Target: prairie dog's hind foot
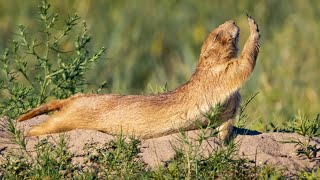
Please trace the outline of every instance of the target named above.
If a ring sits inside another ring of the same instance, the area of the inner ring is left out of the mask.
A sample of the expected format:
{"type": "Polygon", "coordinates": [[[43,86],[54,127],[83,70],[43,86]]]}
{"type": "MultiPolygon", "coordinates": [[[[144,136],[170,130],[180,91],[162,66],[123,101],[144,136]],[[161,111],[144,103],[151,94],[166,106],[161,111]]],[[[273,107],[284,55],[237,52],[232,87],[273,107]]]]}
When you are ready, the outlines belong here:
{"type": "Polygon", "coordinates": [[[234,127],[233,125],[234,123],[234,119],[229,119],[229,120],[225,122],[217,128],[218,132],[218,135],[219,139],[220,139],[225,142],[229,142],[232,138],[233,131],[234,127]]]}
{"type": "Polygon", "coordinates": [[[27,135],[25,136],[36,136],[48,134],[51,132],[47,130],[47,128],[42,127],[44,126],[39,125],[34,127],[33,128],[25,134],[27,135]]]}
{"type": "Polygon", "coordinates": [[[58,117],[53,115],[50,117],[44,122],[30,129],[30,131],[28,131],[26,135],[29,136],[36,136],[48,134],[57,133],[68,131],[73,129],[75,128],[70,128],[70,126],[66,125],[61,118],[56,118],[58,117]]]}

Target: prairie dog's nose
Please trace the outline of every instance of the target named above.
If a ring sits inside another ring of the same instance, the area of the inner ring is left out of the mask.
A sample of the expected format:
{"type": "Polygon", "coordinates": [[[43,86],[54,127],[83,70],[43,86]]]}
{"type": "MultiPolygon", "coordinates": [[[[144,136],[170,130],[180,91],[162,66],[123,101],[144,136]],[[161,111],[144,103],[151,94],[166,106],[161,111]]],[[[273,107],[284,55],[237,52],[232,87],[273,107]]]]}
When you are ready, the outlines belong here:
{"type": "Polygon", "coordinates": [[[235,21],[231,20],[227,21],[226,23],[235,25],[235,21]]]}

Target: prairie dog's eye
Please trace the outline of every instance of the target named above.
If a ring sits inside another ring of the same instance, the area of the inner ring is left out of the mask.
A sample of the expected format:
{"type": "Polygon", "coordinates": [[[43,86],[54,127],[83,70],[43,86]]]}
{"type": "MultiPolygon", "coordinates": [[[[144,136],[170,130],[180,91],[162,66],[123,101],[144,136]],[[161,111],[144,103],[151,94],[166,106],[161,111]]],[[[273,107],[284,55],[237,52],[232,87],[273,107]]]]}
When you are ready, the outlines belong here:
{"type": "Polygon", "coordinates": [[[216,36],[215,34],[214,41],[219,40],[220,34],[219,32],[216,36]]]}

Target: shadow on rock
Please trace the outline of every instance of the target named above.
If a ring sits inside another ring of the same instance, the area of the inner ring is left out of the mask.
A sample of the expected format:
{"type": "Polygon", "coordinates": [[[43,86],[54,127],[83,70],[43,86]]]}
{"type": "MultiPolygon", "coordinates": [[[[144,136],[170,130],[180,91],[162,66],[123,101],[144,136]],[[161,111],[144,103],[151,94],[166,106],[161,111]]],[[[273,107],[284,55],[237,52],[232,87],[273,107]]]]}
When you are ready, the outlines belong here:
{"type": "Polygon", "coordinates": [[[263,134],[261,132],[253,130],[246,129],[244,128],[240,128],[234,127],[234,134],[237,135],[247,135],[251,136],[263,134]]]}

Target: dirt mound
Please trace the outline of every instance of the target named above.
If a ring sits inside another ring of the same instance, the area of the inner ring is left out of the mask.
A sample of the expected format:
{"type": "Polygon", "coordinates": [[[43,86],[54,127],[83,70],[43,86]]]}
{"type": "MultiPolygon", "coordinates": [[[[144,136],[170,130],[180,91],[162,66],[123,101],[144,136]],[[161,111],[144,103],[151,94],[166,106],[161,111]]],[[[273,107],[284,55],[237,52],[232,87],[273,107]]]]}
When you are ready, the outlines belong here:
{"type": "MultiPolygon", "coordinates": [[[[309,170],[320,166],[320,158],[313,159],[312,161],[306,158],[297,156],[296,150],[299,147],[292,143],[282,143],[286,141],[293,139],[304,141],[304,137],[294,133],[260,133],[260,132],[243,129],[236,129],[237,136],[235,139],[238,149],[238,153],[240,157],[244,157],[255,161],[257,165],[271,164],[287,170],[289,173],[293,173],[299,170],[309,170]]],[[[141,141],[141,157],[144,162],[151,167],[154,167],[168,160],[174,156],[175,152],[173,147],[180,146],[184,146],[179,139],[180,138],[179,134],[173,134],[171,135],[141,141]]],[[[90,130],[75,130],[66,133],[69,138],[69,146],[71,151],[76,153],[80,157],[83,152],[83,148],[86,143],[93,142],[106,143],[115,137],[98,131],[90,130]]],[[[202,153],[207,154],[213,151],[216,147],[220,146],[218,138],[210,138],[201,145],[200,149],[202,153]]],[[[8,150],[15,146],[11,144],[8,144],[7,135],[4,130],[0,130],[0,154],[4,154],[8,150]]],[[[40,116],[19,124],[20,127],[26,130],[35,125],[45,120],[48,116],[40,116]]],[[[198,143],[194,140],[201,132],[198,130],[187,132],[187,136],[191,143],[198,143]]],[[[30,149],[42,138],[47,136],[42,136],[40,137],[31,137],[28,142],[28,146],[30,149]]],[[[320,149],[320,143],[319,139],[315,139],[312,143],[317,145],[320,149]]],[[[52,134],[53,139],[58,138],[59,134],[52,134]]],[[[318,152],[317,157],[320,157],[320,152],[318,152]]]]}

